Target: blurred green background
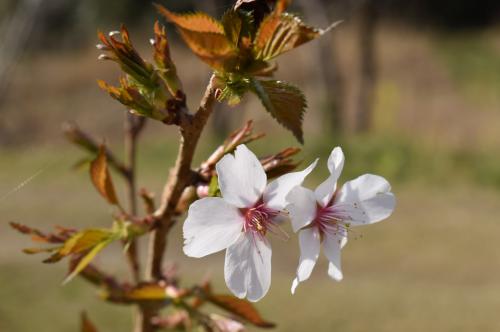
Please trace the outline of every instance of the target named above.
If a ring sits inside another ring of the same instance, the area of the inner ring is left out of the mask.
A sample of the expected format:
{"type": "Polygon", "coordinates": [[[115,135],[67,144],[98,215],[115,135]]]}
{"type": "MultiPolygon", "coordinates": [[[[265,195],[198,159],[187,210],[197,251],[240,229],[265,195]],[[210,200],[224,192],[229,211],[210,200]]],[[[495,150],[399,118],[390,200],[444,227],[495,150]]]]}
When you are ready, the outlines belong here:
{"type": "MultiPolygon", "coordinates": [[[[399,202],[395,213],[388,221],[362,229],[343,251],[344,282],[336,283],[328,279],[324,260],[293,297],[289,293],[299,254],[297,242],[274,239],[273,282],[270,293],[257,305],[265,317],[278,323],[277,331],[499,331],[500,295],[499,236],[500,180],[500,8],[499,1],[427,1],[295,0],[291,10],[302,14],[309,23],[321,26],[342,18],[343,24],[328,35],[280,58],[277,77],[300,86],[308,98],[309,110],[305,118],[305,144],[300,158],[306,164],[318,156],[322,156],[320,169],[307,182],[314,187],[326,176],[325,162],[333,146],[342,145],[347,158],[342,182],[367,172],[383,175],[392,183],[399,202]]],[[[41,0],[1,0],[0,9],[0,331],[14,332],[77,331],[79,313],[85,309],[102,331],[130,331],[130,308],[101,303],[93,288],[79,279],[62,288],[66,265],[41,265],[41,257],[23,255],[20,250],[31,245],[28,239],[12,231],[6,222],[15,221],[45,229],[57,225],[85,227],[110,225],[110,209],[94,191],[85,171],[73,171],[72,166],[85,154],[63,140],[60,128],[64,121],[76,121],[84,130],[103,140],[120,155],[124,110],[96,86],[96,78],[115,83],[119,73],[115,65],[97,61],[95,30],[115,30],[122,21],[128,24],[134,43],[148,56],[150,52],[149,40],[156,14],[148,1],[131,0],[85,1],[41,0]],[[12,193],[13,188],[37,173],[34,179],[12,193]]],[[[201,162],[231,132],[247,119],[254,119],[256,130],[267,132],[267,138],[250,146],[262,156],[297,144],[291,135],[272,121],[254,96],[248,95],[242,105],[234,109],[219,104],[195,158],[201,162]]],[[[160,194],[176,152],[177,130],[149,122],[139,152],[139,185],[160,194]]],[[[199,261],[182,256],[180,226],[176,227],[167,254],[168,261],[177,263],[187,285],[210,275],[219,290],[226,291],[222,276],[223,257],[222,253],[199,261]]],[[[187,50],[170,25],[174,59],[188,94],[188,105],[196,107],[209,77],[209,69],[187,50]]],[[[173,10],[204,10],[218,16],[231,6],[231,1],[164,1],[160,2],[173,10]]],[[[127,277],[118,245],[96,258],[107,270],[127,277]]]]}

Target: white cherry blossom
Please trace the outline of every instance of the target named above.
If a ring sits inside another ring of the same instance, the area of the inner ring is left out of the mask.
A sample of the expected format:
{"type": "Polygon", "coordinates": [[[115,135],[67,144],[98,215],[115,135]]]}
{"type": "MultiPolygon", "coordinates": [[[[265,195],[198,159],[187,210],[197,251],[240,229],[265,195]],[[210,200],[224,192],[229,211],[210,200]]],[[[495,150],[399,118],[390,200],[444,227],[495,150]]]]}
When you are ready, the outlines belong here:
{"type": "Polygon", "coordinates": [[[183,227],[184,243],[184,252],[187,256],[199,258],[226,249],[224,273],[227,286],[239,298],[246,298],[251,301],[258,301],[268,292],[271,281],[271,259],[272,253],[267,234],[280,231],[277,223],[287,203],[285,198],[292,189],[302,183],[305,178],[316,166],[317,160],[303,171],[285,174],[267,185],[267,176],[257,157],[244,145],[239,145],[233,155],[227,154],[217,163],[216,168],[222,198],[210,197],[201,199],[193,203],[189,208],[188,215],[183,227]]]}
{"type": "Polygon", "coordinates": [[[287,195],[288,209],[294,231],[299,233],[300,257],[296,276],[291,289],[293,295],[298,284],[309,278],[319,256],[321,244],[325,255],[329,261],[328,274],[332,279],[339,281],[343,278],[340,259],[340,251],[347,242],[347,237],[351,226],[357,226],[375,223],[389,217],[393,212],[395,205],[395,198],[391,191],[390,184],[382,177],[370,174],[366,174],[344,184],[341,189],[337,190],[337,181],[342,171],[344,164],[344,155],[340,147],[336,147],[332,152],[328,160],[329,177],[313,191],[301,186],[296,187],[287,195]]]}

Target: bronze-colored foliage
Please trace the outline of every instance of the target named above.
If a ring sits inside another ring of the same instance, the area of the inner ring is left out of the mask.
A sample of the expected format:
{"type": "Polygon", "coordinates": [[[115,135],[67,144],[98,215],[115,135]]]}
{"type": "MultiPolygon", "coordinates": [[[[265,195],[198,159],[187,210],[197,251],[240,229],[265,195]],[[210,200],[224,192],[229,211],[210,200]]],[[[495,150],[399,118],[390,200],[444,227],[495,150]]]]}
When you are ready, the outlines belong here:
{"type": "Polygon", "coordinates": [[[273,328],[275,324],[264,320],[256,309],[253,304],[246,300],[240,299],[231,295],[217,295],[209,295],[206,299],[213,304],[225,310],[250,323],[258,327],[265,328],[273,328]]]}
{"type": "Polygon", "coordinates": [[[180,14],[173,13],[164,7],[157,4],[156,7],[158,10],[166,19],[175,24],[184,41],[194,53],[210,66],[217,70],[224,70],[228,68],[230,63],[234,62],[237,58],[238,54],[236,49],[226,36],[222,23],[204,13],[180,14]]]}
{"type": "Polygon", "coordinates": [[[230,105],[238,105],[246,92],[251,91],[258,95],[265,107],[278,122],[291,131],[298,140],[303,144],[302,118],[306,108],[305,98],[299,89],[278,81],[268,81],[260,82],[255,79],[256,76],[271,76],[277,67],[269,62],[278,56],[314,39],[329,31],[333,26],[325,30],[314,28],[307,25],[297,16],[284,12],[289,4],[289,0],[268,1],[260,0],[242,0],[237,2],[233,8],[223,15],[221,22],[203,13],[177,14],[160,5],[156,5],[159,12],[176,26],[184,41],[193,52],[216,71],[217,97],[219,102],[226,101],[230,105]]]}
{"type": "Polygon", "coordinates": [[[98,332],[97,328],[95,326],[90,320],[86,312],[82,312],[81,317],[81,327],[80,331],[83,332],[98,332]]]}
{"type": "Polygon", "coordinates": [[[16,223],[10,223],[11,226],[22,234],[31,235],[33,241],[52,244],[56,244],[53,247],[29,248],[23,250],[24,253],[29,254],[50,253],[51,255],[42,262],[47,263],[55,263],[66,257],[71,256],[76,258],[76,262],[70,265],[69,273],[65,280],[66,283],[83,270],[99,252],[112,242],[127,235],[120,223],[111,230],[103,229],[90,229],[78,231],[61,227],[57,227],[57,232],[47,234],[27,226],[16,223]]]}
{"type": "Polygon", "coordinates": [[[303,44],[315,39],[325,32],[319,29],[313,28],[306,25],[297,17],[286,13],[279,15],[275,14],[267,16],[262,23],[256,36],[254,47],[255,59],[268,61],[303,44]]]}
{"type": "Polygon", "coordinates": [[[182,85],[177,75],[176,69],[170,55],[169,45],[164,28],[156,22],[154,31],[155,35],[153,41],[153,57],[157,67],[142,58],[131,43],[129,33],[123,25],[120,31],[110,33],[108,37],[99,31],[98,36],[102,43],[97,48],[106,53],[100,55],[99,59],[115,61],[126,75],[120,80],[120,87],[113,87],[102,81],[98,81],[99,86],[112,97],[124,105],[134,113],[170,124],[175,123],[175,115],[185,104],[185,97],[182,91],[182,85]],[[114,37],[118,35],[121,37],[121,41],[114,37]]]}
{"type": "Polygon", "coordinates": [[[92,182],[97,190],[110,204],[115,205],[119,205],[119,204],[114,187],[108,167],[106,154],[105,151],[105,147],[101,146],[97,157],[91,162],[90,169],[90,174],[92,182]]]}
{"type": "Polygon", "coordinates": [[[166,35],[165,27],[163,26],[157,21],[154,27],[155,38],[154,39],[154,52],[153,56],[158,68],[159,75],[163,78],[169,91],[172,96],[178,96],[182,91],[182,85],[177,75],[177,70],[170,54],[169,42],[166,35]]]}

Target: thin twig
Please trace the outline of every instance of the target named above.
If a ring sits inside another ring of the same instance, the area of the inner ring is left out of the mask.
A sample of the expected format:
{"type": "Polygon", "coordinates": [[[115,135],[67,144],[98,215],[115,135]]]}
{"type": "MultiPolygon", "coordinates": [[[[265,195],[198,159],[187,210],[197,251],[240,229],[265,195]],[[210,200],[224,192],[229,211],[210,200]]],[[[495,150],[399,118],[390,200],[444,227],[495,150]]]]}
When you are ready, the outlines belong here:
{"type": "MultiPolygon", "coordinates": [[[[93,154],[97,154],[99,150],[101,144],[97,143],[95,139],[81,129],[74,123],[67,122],[63,124],[62,129],[67,139],[76,145],[93,154]]],[[[111,150],[105,147],[106,158],[109,165],[113,167],[120,175],[126,178],[129,176],[128,172],[128,168],[115,156],[111,150]]]]}
{"type": "MultiPolygon", "coordinates": [[[[129,214],[136,217],[137,211],[137,204],[136,181],[135,175],[136,173],[136,159],[137,143],[138,137],[144,126],[145,118],[140,118],[132,114],[128,113],[126,115],[124,133],[126,166],[127,170],[126,182],[127,186],[129,207],[129,214]]],[[[140,270],[137,245],[135,240],[131,240],[126,252],[127,257],[134,281],[136,282],[140,281],[140,270]]]]}

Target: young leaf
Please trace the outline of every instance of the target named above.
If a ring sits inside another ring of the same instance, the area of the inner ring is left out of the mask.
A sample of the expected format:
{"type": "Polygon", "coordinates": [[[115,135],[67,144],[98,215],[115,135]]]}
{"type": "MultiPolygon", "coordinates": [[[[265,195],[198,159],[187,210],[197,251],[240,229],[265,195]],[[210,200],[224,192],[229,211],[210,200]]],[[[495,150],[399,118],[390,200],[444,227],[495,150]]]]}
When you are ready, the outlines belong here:
{"type": "Polygon", "coordinates": [[[238,14],[238,13],[233,10],[229,10],[224,13],[221,21],[224,29],[225,34],[234,47],[238,47],[242,25],[243,24],[242,19],[238,14]]]}
{"type": "Polygon", "coordinates": [[[184,41],[193,52],[211,67],[217,70],[225,70],[226,68],[234,66],[238,56],[237,50],[226,36],[222,23],[203,13],[185,14],[177,14],[170,11],[160,5],[156,5],[157,10],[176,26],[184,41]]]}
{"type": "Polygon", "coordinates": [[[185,14],[180,14],[174,13],[170,11],[163,6],[155,3],[155,6],[159,12],[161,14],[178,27],[184,29],[192,31],[207,33],[213,33],[224,34],[224,29],[221,23],[214,18],[202,12],[185,14]]]}
{"type": "Polygon", "coordinates": [[[10,226],[14,229],[23,234],[27,235],[31,235],[33,241],[45,243],[54,243],[58,244],[60,243],[64,243],[68,236],[72,231],[68,229],[60,229],[58,233],[48,233],[46,234],[39,230],[25,225],[13,222],[9,222],[10,226]]]}
{"type": "Polygon", "coordinates": [[[233,314],[258,327],[265,328],[273,328],[275,324],[264,320],[259,313],[251,303],[246,300],[240,299],[235,297],[231,295],[209,295],[207,298],[208,301],[217,306],[233,314]]]}
{"type": "Polygon", "coordinates": [[[59,250],[59,247],[52,247],[50,248],[27,248],[23,249],[23,251],[25,254],[32,255],[42,253],[51,253],[55,251],[59,250]]]}
{"type": "Polygon", "coordinates": [[[63,283],[64,285],[70,281],[77,275],[93,260],[95,256],[113,241],[111,238],[109,238],[98,243],[87,253],[82,257],[70,272],[68,276],[65,279],[63,283]]]}
{"type": "Polygon", "coordinates": [[[251,82],[253,92],[258,96],[265,108],[279,123],[292,132],[299,142],[303,143],[302,121],[307,105],[305,97],[299,89],[295,87],[280,81],[275,81],[271,80],[267,81],[261,81],[252,79],[251,82]]]}
{"type": "Polygon", "coordinates": [[[291,0],[276,0],[276,2],[274,12],[278,14],[280,14],[284,12],[290,4],[291,0]]]}
{"type": "Polygon", "coordinates": [[[82,312],[81,317],[81,332],[97,332],[98,330],[90,320],[87,315],[86,312],[82,312]]]}
{"type": "Polygon", "coordinates": [[[182,89],[182,85],[177,73],[176,67],[174,63],[171,58],[170,51],[169,42],[167,38],[166,32],[164,27],[157,21],[154,26],[155,39],[154,46],[154,58],[156,63],[161,70],[160,74],[164,79],[167,87],[169,91],[172,96],[176,96],[182,89]]]}
{"type": "Polygon", "coordinates": [[[110,204],[115,205],[119,205],[115,191],[108,168],[106,155],[104,146],[101,146],[98,155],[96,159],[91,162],[90,171],[91,179],[94,185],[98,191],[110,204]]]}
{"type": "Polygon", "coordinates": [[[285,13],[278,15],[274,13],[265,18],[259,28],[254,43],[254,55],[257,60],[262,60],[267,61],[272,59],[303,44],[315,39],[322,35],[326,30],[317,29],[306,25],[297,17],[293,15],[285,13]]]}
{"type": "Polygon", "coordinates": [[[217,175],[213,175],[211,178],[209,185],[208,192],[208,197],[220,197],[221,195],[221,193],[218,182],[218,178],[217,175]]]}
{"type": "Polygon", "coordinates": [[[60,255],[67,256],[73,254],[77,254],[82,253],[94,247],[100,243],[105,242],[113,236],[113,232],[105,229],[89,229],[80,232],[74,235],[64,243],[63,247],[59,251],[60,255]]]}
{"type": "Polygon", "coordinates": [[[161,285],[155,284],[144,284],[136,287],[128,291],[124,295],[124,297],[130,300],[135,301],[145,301],[143,300],[152,301],[161,301],[167,299],[167,295],[164,287],[159,286],[161,285]]]}

